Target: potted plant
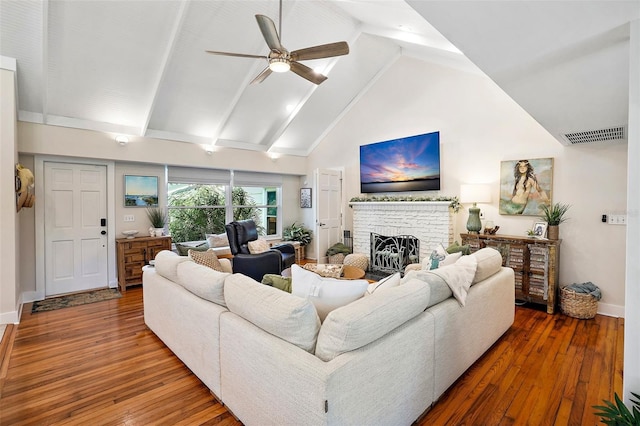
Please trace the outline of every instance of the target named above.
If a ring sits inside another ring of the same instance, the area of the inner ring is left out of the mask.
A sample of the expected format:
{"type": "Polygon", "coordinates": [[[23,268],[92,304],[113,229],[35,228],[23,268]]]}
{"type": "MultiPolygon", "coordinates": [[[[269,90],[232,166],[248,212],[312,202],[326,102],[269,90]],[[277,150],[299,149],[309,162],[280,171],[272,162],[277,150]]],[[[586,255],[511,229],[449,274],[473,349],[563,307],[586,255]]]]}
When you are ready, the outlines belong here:
{"type": "Polygon", "coordinates": [[[607,405],[601,406],[592,406],[598,411],[593,414],[600,417],[602,423],[609,425],[627,425],[632,426],[640,424],[640,395],[631,392],[631,395],[636,399],[630,398],[630,402],[633,404],[633,408],[629,409],[620,398],[617,393],[614,394],[615,404],[613,402],[606,400],[603,402],[607,405]]]}
{"type": "Polygon", "coordinates": [[[547,222],[548,226],[548,238],[552,240],[557,240],[559,236],[559,230],[558,226],[562,223],[569,219],[565,215],[571,206],[568,204],[558,203],[550,205],[545,204],[540,207],[543,212],[541,218],[547,222]]]}
{"type": "Polygon", "coordinates": [[[154,228],[155,236],[162,236],[164,232],[164,228],[167,221],[167,217],[163,209],[159,207],[152,207],[146,209],[147,216],[151,223],[151,227],[154,228]]]}
{"type": "Polygon", "coordinates": [[[299,225],[294,222],[292,225],[288,226],[283,229],[283,240],[288,241],[298,241],[302,247],[306,246],[310,243],[312,236],[312,231],[301,224],[299,225]]]}

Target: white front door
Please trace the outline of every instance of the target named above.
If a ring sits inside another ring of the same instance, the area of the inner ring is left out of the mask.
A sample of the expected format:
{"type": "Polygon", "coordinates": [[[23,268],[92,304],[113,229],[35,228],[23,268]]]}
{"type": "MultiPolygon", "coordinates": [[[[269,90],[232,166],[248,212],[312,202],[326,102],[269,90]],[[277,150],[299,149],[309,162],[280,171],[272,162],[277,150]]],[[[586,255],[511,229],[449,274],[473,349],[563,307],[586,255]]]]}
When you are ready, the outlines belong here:
{"type": "Polygon", "coordinates": [[[316,251],[318,263],[327,263],[326,250],[334,244],[342,241],[341,205],[342,201],[342,176],[340,171],[332,170],[321,170],[316,171],[317,202],[316,203],[316,251]]]}
{"type": "Polygon", "coordinates": [[[106,180],[106,166],[97,165],[44,162],[44,171],[45,279],[45,296],[81,291],[108,286],[106,221],[107,217],[106,180]]]}

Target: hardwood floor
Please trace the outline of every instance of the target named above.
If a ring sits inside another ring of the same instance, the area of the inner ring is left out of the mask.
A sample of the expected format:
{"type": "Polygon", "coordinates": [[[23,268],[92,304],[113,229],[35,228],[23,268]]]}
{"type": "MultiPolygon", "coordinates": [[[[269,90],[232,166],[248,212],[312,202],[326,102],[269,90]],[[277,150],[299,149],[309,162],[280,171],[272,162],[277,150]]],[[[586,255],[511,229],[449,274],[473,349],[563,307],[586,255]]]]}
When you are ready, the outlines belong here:
{"type": "MultiPolygon", "coordinates": [[[[144,324],[141,287],[133,287],[119,299],[31,315],[30,304],[25,305],[21,323],[14,331],[14,343],[8,350],[8,361],[0,363],[0,425],[144,425],[155,424],[178,425],[240,425],[197,378],[180,362],[144,324]]],[[[613,391],[622,392],[623,319],[598,316],[592,320],[578,320],[559,314],[551,316],[537,310],[517,307],[515,325],[455,383],[420,421],[418,425],[593,425],[598,423],[591,406],[613,398],[613,391]]]]}

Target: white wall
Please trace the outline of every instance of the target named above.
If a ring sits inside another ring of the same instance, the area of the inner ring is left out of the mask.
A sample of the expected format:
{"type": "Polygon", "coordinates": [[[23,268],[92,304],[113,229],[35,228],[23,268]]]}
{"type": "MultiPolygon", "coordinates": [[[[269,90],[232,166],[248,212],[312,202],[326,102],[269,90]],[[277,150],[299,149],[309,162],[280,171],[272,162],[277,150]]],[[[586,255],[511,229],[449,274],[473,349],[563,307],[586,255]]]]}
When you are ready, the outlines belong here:
{"type": "Polygon", "coordinates": [[[18,235],[19,215],[16,211],[14,180],[15,172],[15,165],[18,160],[16,137],[16,108],[15,81],[16,61],[9,58],[0,57],[0,121],[0,260],[1,264],[0,283],[0,323],[18,322],[20,302],[18,256],[19,244],[18,235]]]}
{"type": "MultiPolygon", "coordinates": [[[[359,146],[388,139],[440,130],[441,144],[441,191],[423,194],[457,196],[461,183],[491,183],[495,200],[489,205],[480,205],[486,219],[500,226],[499,234],[524,235],[536,218],[498,215],[499,170],[501,161],[528,158],[554,158],[554,184],[552,194],[553,201],[571,204],[570,220],[561,225],[560,236],[563,240],[561,248],[560,285],[590,281],[602,288],[603,298],[598,306],[601,313],[623,316],[625,279],[625,226],[604,225],[600,220],[602,213],[626,212],[626,180],[627,148],[626,144],[610,145],[563,146],[524,111],[486,76],[459,71],[407,57],[401,57],[341,120],[309,157],[307,175],[317,168],[345,167],[346,199],[359,195],[359,146]]],[[[455,233],[465,232],[467,209],[456,216],[455,233]]],[[[347,207],[345,222],[347,229],[352,229],[351,211],[347,207]]]]}

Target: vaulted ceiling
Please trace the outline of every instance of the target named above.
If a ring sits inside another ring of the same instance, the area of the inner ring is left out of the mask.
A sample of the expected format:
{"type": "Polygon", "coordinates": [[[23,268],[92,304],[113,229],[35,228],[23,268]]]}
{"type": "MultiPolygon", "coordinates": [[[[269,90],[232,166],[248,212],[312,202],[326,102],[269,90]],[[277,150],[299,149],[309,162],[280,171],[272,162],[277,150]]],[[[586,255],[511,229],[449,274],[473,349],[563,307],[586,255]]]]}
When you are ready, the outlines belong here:
{"type": "Polygon", "coordinates": [[[303,62],[329,77],[318,86],[290,72],[271,75],[261,84],[249,84],[266,67],[266,60],[209,55],[206,49],[266,56],[268,50],[254,15],[265,14],[279,24],[278,0],[237,1],[171,0],[138,1],[110,0],[0,0],[0,55],[18,59],[18,120],[129,135],[296,155],[307,155],[351,107],[402,54],[478,73],[476,64],[564,144],[564,133],[627,124],[629,21],[640,18],[639,1],[459,1],[287,0],[283,1],[281,42],[289,51],[344,40],[350,44],[349,55],[303,62]]]}
{"type": "Polygon", "coordinates": [[[358,97],[402,54],[411,54],[464,67],[471,63],[403,1],[283,1],[281,42],[289,51],[344,40],[351,46],[347,56],[303,62],[329,77],[322,85],[315,85],[293,73],[273,74],[260,84],[249,84],[267,65],[264,60],[210,55],[204,52],[210,50],[266,55],[268,49],[254,16],[261,13],[272,18],[278,27],[278,0],[244,1],[155,1],[1,0],[1,55],[17,59],[19,120],[194,143],[291,154],[306,155],[358,97]]]}

